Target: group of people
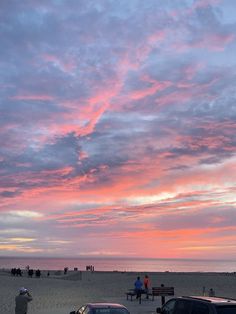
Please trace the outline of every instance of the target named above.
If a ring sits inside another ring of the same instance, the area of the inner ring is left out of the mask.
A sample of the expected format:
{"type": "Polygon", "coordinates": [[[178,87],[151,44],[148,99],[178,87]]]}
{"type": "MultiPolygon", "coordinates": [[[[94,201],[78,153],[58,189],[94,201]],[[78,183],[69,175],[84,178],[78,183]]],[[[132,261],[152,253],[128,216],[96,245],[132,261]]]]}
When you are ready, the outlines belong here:
{"type": "Polygon", "coordinates": [[[94,272],[95,271],[95,267],[92,265],[87,265],[86,267],[86,271],[89,271],[94,272]]]}
{"type": "MultiPolygon", "coordinates": [[[[32,278],[34,274],[34,270],[33,269],[29,269],[28,272],[28,276],[32,278]]],[[[41,276],[41,272],[38,268],[35,272],[35,277],[36,277],[40,278],[41,276]]]]}
{"type": "Polygon", "coordinates": [[[22,276],[22,270],[19,268],[12,268],[11,270],[11,274],[14,276],[22,276]]]}
{"type": "MultiPolygon", "coordinates": [[[[38,268],[34,273],[34,270],[29,268],[28,265],[26,269],[28,276],[32,278],[35,272],[35,276],[39,278],[40,276],[41,278],[41,272],[38,268]]],[[[12,268],[11,270],[11,274],[14,276],[21,276],[23,275],[23,271],[19,268],[12,268]]]]}
{"type": "Polygon", "coordinates": [[[141,297],[141,295],[143,292],[146,293],[146,297],[148,300],[148,295],[150,287],[150,280],[148,275],[145,275],[145,276],[142,283],[141,278],[138,276],[135,282],[134,283],[134,288],[136,295],[136,297],[137,299],[141,297]]]}

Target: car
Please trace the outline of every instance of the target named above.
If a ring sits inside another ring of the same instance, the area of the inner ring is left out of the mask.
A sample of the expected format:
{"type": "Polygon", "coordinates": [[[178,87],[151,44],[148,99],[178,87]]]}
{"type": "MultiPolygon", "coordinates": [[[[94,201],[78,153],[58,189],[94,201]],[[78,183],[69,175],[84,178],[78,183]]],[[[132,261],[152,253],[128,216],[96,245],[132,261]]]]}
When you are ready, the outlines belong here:
{"type": "Polygon", "coordinates": [[[130,314],[130,313],[127,308],[123,305],[114,303],[89,303],[82,306],[76,311],[73,311],[69,313],[71,314],[130,314]]]}
{"type": "Polygon", "coordinates": [[[225,298],[221,297],[194,296],[185,296],[173,298],[167,301],[163,306],[156,309],[156,312],[160,314],[236,314],[236,299],[225,298]]]}

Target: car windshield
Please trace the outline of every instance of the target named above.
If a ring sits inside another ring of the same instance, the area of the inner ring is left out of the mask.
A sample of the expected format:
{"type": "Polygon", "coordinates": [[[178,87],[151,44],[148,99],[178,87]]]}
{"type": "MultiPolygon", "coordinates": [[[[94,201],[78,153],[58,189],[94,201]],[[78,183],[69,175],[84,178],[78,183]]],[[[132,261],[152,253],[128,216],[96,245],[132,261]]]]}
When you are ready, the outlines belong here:
{"type": "Polygon", "coordinates": [[[118,308],[99,308],[97,309],[93,309],[92,314],[129,314],[127,310],[126,309],[118,308]]]}
{"type": "Polygon", "coordinates": [[[235,314],[236,312],[236,305],[230,305],[226,306],[220,306],[216,307],[217,313],[218,314],[235,314]]]}

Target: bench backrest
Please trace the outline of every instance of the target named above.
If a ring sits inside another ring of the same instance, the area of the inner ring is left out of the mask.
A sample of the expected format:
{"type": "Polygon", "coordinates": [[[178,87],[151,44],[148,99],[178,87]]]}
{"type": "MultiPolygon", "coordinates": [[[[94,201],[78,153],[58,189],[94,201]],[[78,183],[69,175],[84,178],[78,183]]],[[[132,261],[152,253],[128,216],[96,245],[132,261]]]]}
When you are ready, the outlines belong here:
{"type": "Polygon", "coordinates": [[[174,287],[153,287],[152,290],[152,294],[156,296],[163,296],[174,295],[174,287]]]}

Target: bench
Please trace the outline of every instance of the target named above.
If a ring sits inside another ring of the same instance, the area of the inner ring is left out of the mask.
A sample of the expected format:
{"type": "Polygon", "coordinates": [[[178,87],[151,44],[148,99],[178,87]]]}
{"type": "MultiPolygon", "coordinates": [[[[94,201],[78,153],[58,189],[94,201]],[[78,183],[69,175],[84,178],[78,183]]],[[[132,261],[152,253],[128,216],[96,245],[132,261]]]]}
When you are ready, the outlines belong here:
{"type": "Polygon", "coordinates": [[[154,300],[154,297],[157,296],[161,296],[162,302],[162,306],[165,302],[165,297],[168,296],[173,296],[174,294],[174,287],[166,287],[163,285],[164,286],[157,287],[153,287],[152,290],[152,300],[154,300]]]}
{"type": "Polygon", "coordinates": [[[132,301],[134,296],[136,296],[136,292],[132,289],[133,290],[128,290],[130,291],[126,292],[127,301],[129,298],[129,296],[131,301],[132,301]]]}
{"type": "MultiPolygon", "coordinates": [[[[133,297],[137,297],[137,294],[135,290],[133,289],[129,289],[128,293],[127,291],[126,293],[126,297],[128,301],[130,297],[131,302],[133,299],[133,297]]],[[[141,297],[142,295],[146,295],[147,299],[149,297],[147,296],[152,296],[152,293],[148,293],[144,290],[141,290],[140,295],[138,299],[139,299],[139,303],[141,304],[141,297]]]]}

